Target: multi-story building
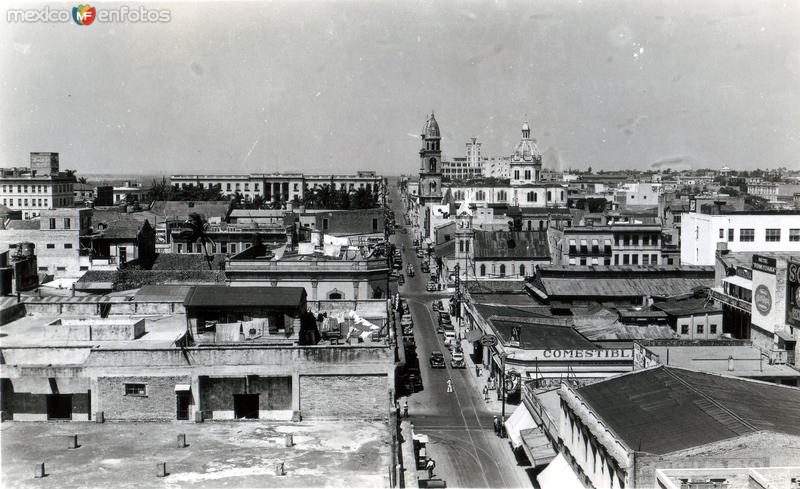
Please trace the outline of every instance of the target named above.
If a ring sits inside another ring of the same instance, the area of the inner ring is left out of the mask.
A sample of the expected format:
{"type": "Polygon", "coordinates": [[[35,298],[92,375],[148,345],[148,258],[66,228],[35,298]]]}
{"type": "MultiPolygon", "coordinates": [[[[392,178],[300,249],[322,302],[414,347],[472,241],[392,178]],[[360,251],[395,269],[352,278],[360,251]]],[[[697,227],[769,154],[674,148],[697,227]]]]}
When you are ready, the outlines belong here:
{"type": "Polygon", "coordinates": [[[269,202],[303,200],[306,191],[328,185],[334,190],[355,190],[361,188],[369,190],[375,193],[382,192],[384,179],[374,171],[359,171],[355,174],[312,174],[290,173],[252,174],[191,174],[173,175],[170,179],[172,184],[184,188],[192,186],[207,189],[216,188],[224,195],[231,196],[239,193],[245,200],[250,201],[259,196],[269,202]]]}
{"type": "Polygon", "coordinates": [[[658,205],[659,200],[659,196],[662,192],[662,185],[657,183],[624,183],[620,189],[615,190],[613,200],[616,205],[623,208],[630,207],[654,207],[658,205]]]}
{"type": "Polygon", "coordinates": [[[94,193],[95,187],[89,184],[79,183],[73,183],[74,201],[76,205],[84,204],[89,203],[94,201],[95,195],[94,193]]]}
{"type": "Polygon", "coordinates": [[[482,143],[477,142],[477,138],[474,137],[466,143],[466,157],[457,157],[450,161],[442,161],[442,169],[443,177],[450,181],[463,181],[483,176],[483,169],[484,159],[481,155],[481,147],[482,143]]]}
{"type": "Polygon", "coordinates": [[[718,243],[725,243],[729,252],[746,252],[767,254],[771,252],[800,252],[800,211],[793,210],[779,211],[726,211],[718,208],[706,209],[697,209],[695,204],[695,210],[683,214],[681,225],[681,263],[691,265],[714,265],[718,243]]]}
{"type": "Polygon", "coordinates": [[[7,206],[11,209],[21,211],[23,220],[39,216],[42,211],[64,207],[72,207],[74,203],[73,187],[75,180],[74,176],[58,171],[59,167],[58,153],[31,153],[31,160],[29,168],[10,168],[0,169],[0,204],[7,206]]]}
{"type": "Polygon", "coordinates": [[[149,188],[146,187],[136,182],[125,181],[122,186],[115,186],[113,190],[113,204],[116,205],[128,201],[145,202],[149,188]]]}
{"type": "Polygon", "coordinates": [[[662,264],[661,255],[661,225],[656,223],[639,223],[613,222],[606,225],[576,226],[564,228],[563,233],[561,255],[561,265],[637,265],[648,266],[662,264]]]}

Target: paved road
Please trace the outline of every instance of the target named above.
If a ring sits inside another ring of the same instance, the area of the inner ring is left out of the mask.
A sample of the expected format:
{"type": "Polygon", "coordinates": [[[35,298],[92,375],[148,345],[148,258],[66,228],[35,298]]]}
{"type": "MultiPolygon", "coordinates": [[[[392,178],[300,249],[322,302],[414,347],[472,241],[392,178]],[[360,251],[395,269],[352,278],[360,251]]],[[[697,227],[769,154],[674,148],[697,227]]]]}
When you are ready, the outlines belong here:
{"type": "MultiPolygon", "coordinates": [[[[473,368],[450,369],[450,355],[441,338],[436,332],[437,314],[430,308],[435,299],[449,299],[449,294],[424,292],[428,275],[420,272],[420,260],[415,257],[412,244],[413,236],[409,233],[392,236],[398,247],[405,242],[404,267],[413,263],[418,273],[413,277],[406,276],[406,284],[400,287],[401,296],[408,301],[414,324],[414,333],[424,389],[408,397],[409,411],[415,432],[429,436],[428,453],[436,462],[435,478],[445,479],[449,487],[532,487],[525,468],[518,466],[507,439],[498,438],[493,431],[493,416],[499,415],[499,410],[493,409],[496,404],[488,405],[479,391],[485,378],[477,379],[473,368]],[[433,350],[443,351],[447,364],[447,369],[430,369],[428,361],[433,350]],[[454,393],[448,393],[446,387],[447,378],[452,379],[454,393]]],[[[396,191],[392,197],[397,221],[403,223],[401,201],[396,191]]],[[[465,354],[471,353],[471,348],[463,342],[465,354]]],[[[421,480],[428,476],[420,471],[421,480]]]]}

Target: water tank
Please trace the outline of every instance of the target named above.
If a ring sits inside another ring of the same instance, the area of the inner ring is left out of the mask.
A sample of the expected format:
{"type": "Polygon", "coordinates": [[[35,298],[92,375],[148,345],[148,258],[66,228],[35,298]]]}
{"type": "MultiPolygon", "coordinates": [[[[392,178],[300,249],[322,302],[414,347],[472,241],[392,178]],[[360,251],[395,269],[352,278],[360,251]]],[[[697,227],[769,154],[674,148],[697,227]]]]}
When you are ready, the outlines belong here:
{"type": "Polygon", "coordinates": [[[34,256],[35,252],[35,244],[31,242],[23,242],[18,245],[19,252],[23,257],[27,257],[34,256]]]}
{"type": "Polygon", "coordinates": [[[13,292],[12,285],[13,273],[13,269],[9,267],[0,268],[0,295],[5,296],[11,295],[13,292]]]}

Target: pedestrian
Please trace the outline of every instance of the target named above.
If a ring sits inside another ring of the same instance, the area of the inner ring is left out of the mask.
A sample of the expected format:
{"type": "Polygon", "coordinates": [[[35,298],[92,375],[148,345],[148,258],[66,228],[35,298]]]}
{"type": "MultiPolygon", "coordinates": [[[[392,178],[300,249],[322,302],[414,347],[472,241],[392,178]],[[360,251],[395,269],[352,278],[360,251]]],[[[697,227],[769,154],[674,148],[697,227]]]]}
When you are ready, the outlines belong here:
{"type": "Polygon", "coordinates": [[[488,385],[485,385],[483,389],[484,398],[488,403],[489,397],[489,390],[488,385]]]}
{"type": "Polygon", "coordinates": [[[448,393],[452,393],[453,391],[452,381],[453,380],[449,379],[447,381],[447,391],[448,393]]]}
{"type": "Polygon", "coordinates": [[[403,416],[404,418],[408,418],[408,405],[407,400],[404,400],[403,409],[403,416]]]}
{"type": "Polygon", "coordinates": [[[496,436],[499,436],[500,432],[500,425],[497,416],[494,416],[493,419],[494,433],[495,431],[496,436]]]}
{"type": "Polygon", "coordinates": [[[433,478],[433,472],[435,468],[435,462],[433,459],[429,458],[427,464],[426,463],[426,468],[428,472],[428,478],[431,479],[433,478]]]}

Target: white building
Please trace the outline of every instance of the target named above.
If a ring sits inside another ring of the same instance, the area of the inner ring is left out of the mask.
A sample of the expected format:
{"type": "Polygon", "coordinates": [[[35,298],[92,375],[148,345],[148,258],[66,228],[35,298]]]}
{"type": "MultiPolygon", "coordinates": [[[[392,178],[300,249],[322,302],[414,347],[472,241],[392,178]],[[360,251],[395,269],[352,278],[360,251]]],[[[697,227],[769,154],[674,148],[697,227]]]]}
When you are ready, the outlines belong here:
{"type": "Polygon", "coordinates": [[[725,242],[728,250],[732,252],[750,252],[767,254],[771,252],[800,252],[800,211],[735,211],[712,214],[691,211],[683,215],[681,225],[681,265],[714,265],[718,242],[725,242]]]}
{"type": "Polygon", "coordinates": [[[58,208],[73,207],[74,203],[73,185],[75,181],[75,177],[59,171],[59,164],[58,153],[30,153],[30,168],[8,168],[0,169],[0,204],[21,212],[23,219],[35,218],[40,215],[43,210],[50,210],[58,208]]]}

